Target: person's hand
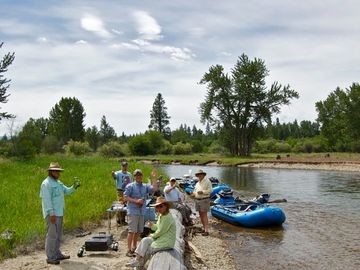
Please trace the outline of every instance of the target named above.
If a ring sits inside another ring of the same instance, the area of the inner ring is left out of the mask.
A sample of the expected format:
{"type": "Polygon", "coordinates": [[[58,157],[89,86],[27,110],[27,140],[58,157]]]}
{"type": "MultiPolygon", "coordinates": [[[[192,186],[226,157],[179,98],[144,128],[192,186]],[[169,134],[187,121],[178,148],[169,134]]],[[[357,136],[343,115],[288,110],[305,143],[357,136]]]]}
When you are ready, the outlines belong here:
{"type": "Polygon", "coordinates": [[[114,179],[116,175],[115,176],[115,171],[111,171],[113,172],[111,174],[114,179]]]}
{"type": "Polygon", "coordinates": [[[80,185],[80,181],[76,176],[73,181],[73,186],[76,190],[80,185]]]}
{"type": "Polygon", "coordinates": [[[144,201],[144,199],[140,198],[141,199],[137,199],[136,202],[138,204],[141,206],[143,205],[144,201]]]}
{"type": "Polygon", "coordinates": [[[147,221],[145,224],[145,227],[150,228],[152,227],[153,223],[151,221],[147,221]]]}
{"type": "Polygon", "coordinates": [[[55,224],[56,222],[56,216],[54,215],[50,215],[50,220],[51,224],[55,224]]]}
{"type": "Polygon", "coordinates": [[[203,194],[203,190],[202,192],[201,190],[196,193],[200,195],[203,194]]]}

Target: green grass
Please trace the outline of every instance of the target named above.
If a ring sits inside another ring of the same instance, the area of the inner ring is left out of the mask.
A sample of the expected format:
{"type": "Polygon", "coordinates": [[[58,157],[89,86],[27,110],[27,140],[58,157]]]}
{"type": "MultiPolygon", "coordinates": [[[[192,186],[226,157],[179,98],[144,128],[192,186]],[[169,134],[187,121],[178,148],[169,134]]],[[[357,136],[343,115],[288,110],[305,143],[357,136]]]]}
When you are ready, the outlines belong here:
{"type": "MultiPolygon", "coordinates": [[[[41,156],[29,161],[20,161],[0,159],[0,234],[7,229],[15,231],[15,238],[10,242],[6,240],[0,240],[0,261],[4,258],[12,255],[12,248],[20,244],[27,244],[40,239],[44,238],[46,230],[41,208],[41,200],[39,196],[40,186],[47,175],[46,169],[51,161],[58,161],[65,170],[61,175],[60,179],[66,186],[72,186],[72,180],[76,175],[81,181],[81,187],[73,194],[65,197],[65,205],[64,226],[65,230],[70,230],[81,226],[89,222],[99,222],[102,218],[106,208],[110,206],[113,201],[117,200],[114,181],[111,176],[111,170],[119,170],[119,162],[114,159],[108,159],[96,156],[86,157],[70,157],[62,155],[56,155],[54,156],[41,156]]],[[[135,167],[143,170],[145,179],[149,178],[152,167],[130,162],[129,167],[129,171],[133,171],[135,167]]]]}

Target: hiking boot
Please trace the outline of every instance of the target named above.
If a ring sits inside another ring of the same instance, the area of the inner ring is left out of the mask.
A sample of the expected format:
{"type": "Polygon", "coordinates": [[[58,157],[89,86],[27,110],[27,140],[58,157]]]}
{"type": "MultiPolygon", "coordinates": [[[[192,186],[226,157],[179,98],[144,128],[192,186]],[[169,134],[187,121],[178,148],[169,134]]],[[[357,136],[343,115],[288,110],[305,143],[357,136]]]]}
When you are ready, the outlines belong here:
{"type": "Polygon", "coordinates": [[[63,260],[70,259],[70,255],[67,255],[61,254],[61,256],[56,259],[59,260],[63,260]]]}
{"type": "Polygon", "coordinates": [[[60,261],[55,259],[48,259],[45,261],[49,264],[57,265],[60,264],[60,261]]]}

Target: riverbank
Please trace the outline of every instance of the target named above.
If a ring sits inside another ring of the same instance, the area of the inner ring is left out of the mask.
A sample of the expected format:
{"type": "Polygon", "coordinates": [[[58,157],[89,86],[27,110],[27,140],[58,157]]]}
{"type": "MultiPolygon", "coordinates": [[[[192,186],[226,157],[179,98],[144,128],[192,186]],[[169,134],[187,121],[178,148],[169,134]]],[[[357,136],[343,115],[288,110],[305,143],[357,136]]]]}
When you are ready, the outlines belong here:
{"type": "Polygon", "coordinates": [[[136,159],[139,162],[149,165],[165,164],[178,165],[188,165],[211,166],[230,166],[239,167],[287,169],[325,170],[348,171],[360,171],[360,154],[344,153],[333,153],[331,154],[318,153],[314,154],[295,154],[277,155],[273,154],[259,155],[247,158],[235,157],[226,157],[210,155],[200,155],[198,160],[195,155],[190,156],[162,157],[164,156],[152,157],[143,157],[136,159]]]}
{"type": "MultiPolygon", "coordinates": [[[[0,269],[17,270],[49,269],[53,270],[66,269],[83,270],[87,269],[118,270],[132,269],[124,265],[131,259],[125,255],[127,250],[126,246],[127,228],[126,226],[119,227],[115,225],[115,220],[112,219],[111,233],[114,235],[114,239],[119,242],[119,251],[89,252],[83,257],[77,257],[77,252],[86,239],[90,238],[94,234],[107,230],[107,221],[105,220],[96,228],[93,224],[85,230],[76,230],[68,233],[64,233],[63,242],[61,248],[64,253],[72,257],[68,260],[62,261],[60,265],[48,265],[45,260],[46,258],[43,243],[38,242],[16,250],[17,254],[17,258],[7,259],[0,263],[0,269]],[[86,234],[91,231],[91,234],[83,237],[76,237],[82,234],[86,234]]],[[[184,261],[188,270],[196,270],[200,269],[207,270],[215,270],[219,269],[228,270],[236,270],[233,258],[230,254],[226,244],[223,240],[225,233],[216,228],[219,222],[210,216],[210,236],[201,236],[201,226],[198,215],[194,219],[195,225],[187,228],[187,234],[186,238],[188,242],[184,258],[184,261]]]]}

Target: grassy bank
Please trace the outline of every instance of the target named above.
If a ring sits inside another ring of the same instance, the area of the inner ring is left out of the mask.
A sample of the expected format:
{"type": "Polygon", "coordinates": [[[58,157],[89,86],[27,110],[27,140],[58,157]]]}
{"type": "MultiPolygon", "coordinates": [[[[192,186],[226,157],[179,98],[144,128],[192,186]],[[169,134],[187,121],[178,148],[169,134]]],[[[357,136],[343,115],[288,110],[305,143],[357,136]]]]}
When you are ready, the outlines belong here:
{"type": "Polygon", "coordinates": [[[157,162],[163,164],[168,164],[179,163],[189,165],[193,164],[204,165],[214,162],[224,166],[234,166],[247,163],[255,162],[272,161],[307,162],[360,162],[360,154],[358,153],[285,153],[277,154],[279,153],[270,153],[268,154],[254,154],[250,157],[239,157],[211,154],[174,155],[167,155],[145,156],[141,156],[131,157],[132,160],[141,161],[157,162]],[[281,159],[277,159],[278,154],[281,159]]]}
{"type": "MultiPolygon", "coordinates": [[[[111,177],[111,171],[119,169],[119,162],[114,159],[112,160],[99,157],[71,157],[60,155],[54,156],[42,156],[26,162],[14,161],[3,159],[0,160],[0,234],[6,230],[14,231],[14,237],[10,240],[5,240],[0,237],[0,260],[4,258],[12,255],[12,249],[19,244],[27,244],[39,239],[43,239],[46,231],[44,221],[41,210],[41,201],[39,197],[40,185],[47,175],[46,169],[51,161],[58,161],[65,170],[62,174],[60,178],[65,185],[71,186],[73,177],[78,177],[81,181],[81,187],[73,194],[66,197],[65,201],[66,207],[64,223],[65,230],[73,229],[82,225],[89,221],[94,222],[100,221],[106,208],[116,199],[116,195],[114,187],[114,181],[111,177]]],[[[129,167],[129,171],[133,171],[135,167],[143,169],[145,180],[150,176],[151,166],[130,162],[129,167]]]]}

